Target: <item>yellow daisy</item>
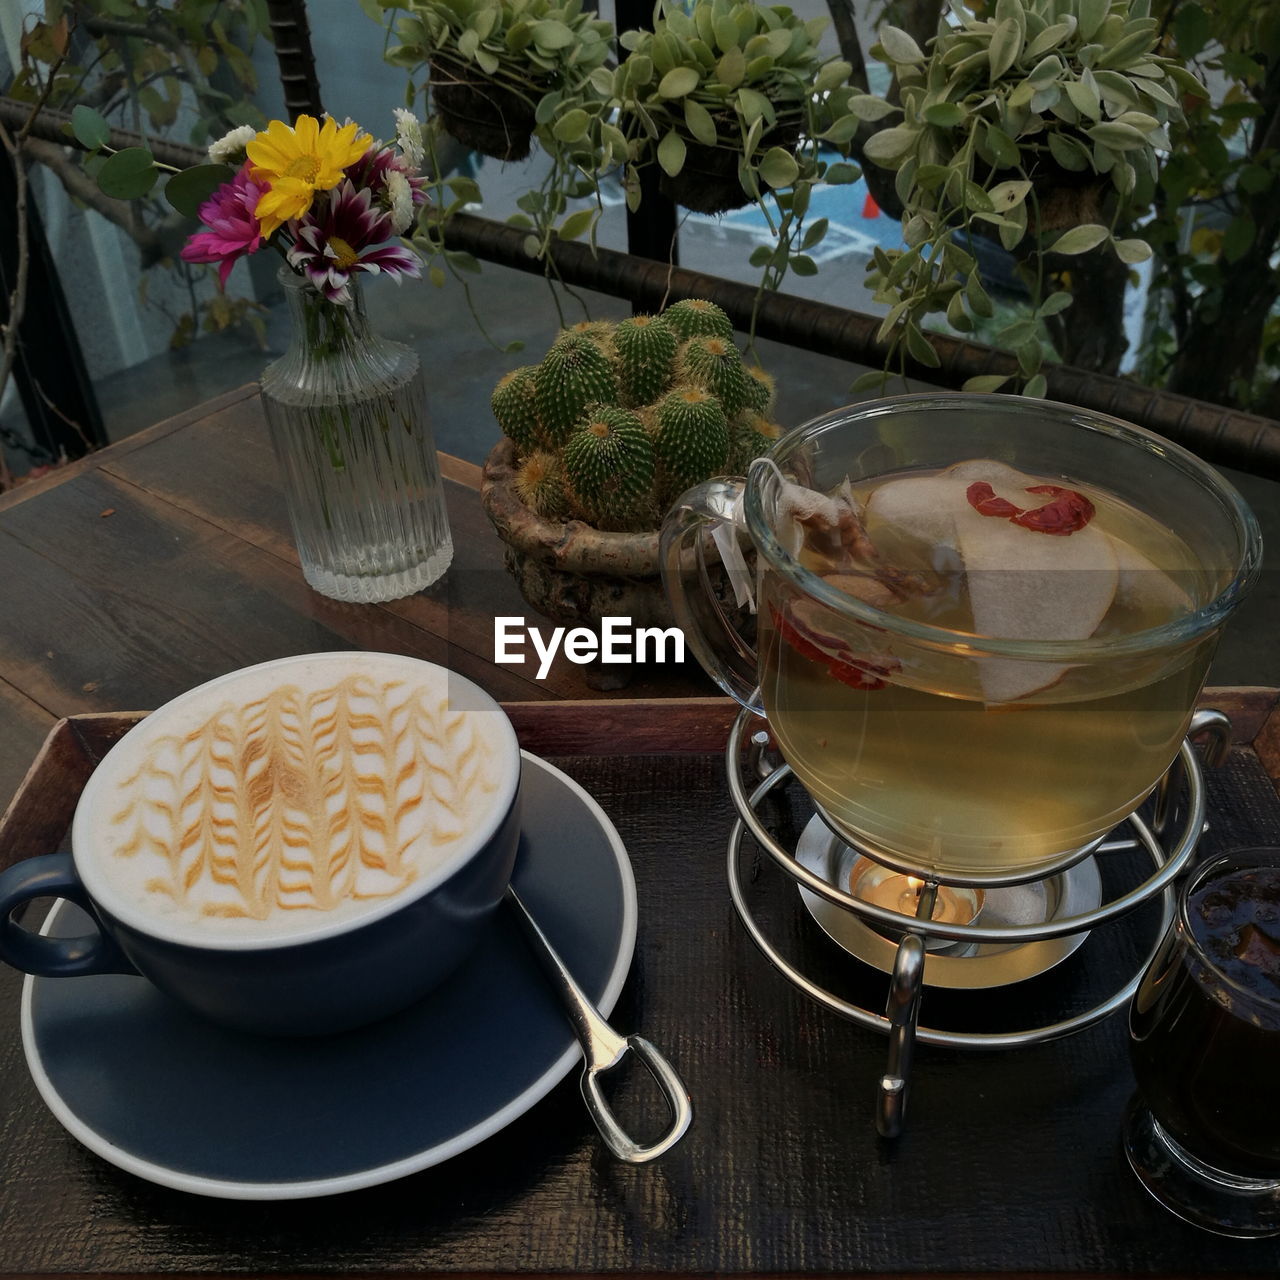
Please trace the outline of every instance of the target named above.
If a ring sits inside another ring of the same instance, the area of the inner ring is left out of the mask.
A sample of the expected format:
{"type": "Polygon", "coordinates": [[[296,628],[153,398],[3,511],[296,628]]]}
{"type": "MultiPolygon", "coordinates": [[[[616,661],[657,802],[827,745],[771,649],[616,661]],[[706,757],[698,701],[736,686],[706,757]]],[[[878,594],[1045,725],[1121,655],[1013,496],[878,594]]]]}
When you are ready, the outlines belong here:
{"type": "Polygon", "coordinates": [[[292,128],[275,119],[246,146],[253,181],[268,184],[254,210],[265,240],[283,224],[308,212],[316,192],[333,189],[342,181],[345,168],[359,159],[372,143],[371,137],[359,131],[359,126],[352,123],[339,127],[333,119],[327,117],[322,125],[313,117],[301,114],[292,128]]]}

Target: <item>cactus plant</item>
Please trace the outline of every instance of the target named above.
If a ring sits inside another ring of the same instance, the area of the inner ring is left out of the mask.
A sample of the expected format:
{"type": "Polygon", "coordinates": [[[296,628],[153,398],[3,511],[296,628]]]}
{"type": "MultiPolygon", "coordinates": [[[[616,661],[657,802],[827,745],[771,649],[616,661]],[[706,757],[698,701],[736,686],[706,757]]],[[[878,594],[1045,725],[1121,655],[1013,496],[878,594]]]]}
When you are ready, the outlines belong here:
{"type": "Polygon", "coordinates": [[[536,392],[534,380],[536,366],[524,366],[508,373],[500,379],[491,396],[491,408],[505,435],[514,440],[523,452],[536,448],[540,437],[539,418],[536,405],[536,392]]]}
{"type": "Polygon", "coordinates": [[[682,348],[679,361],[680,381],[704,387],[713,393],[720,402],[727,417],[733,418],[746,404],[748,395],[747,376],[738,350],[731,342],[719,337],[694,337],[682,348]]]}
{"type": "Polygon", "coordinates": [[[733,474],[745,474],[752,460],[765,454],[771,447],[780,434],[778,426],[766,417],[747,411],[736,419],[730,430],[728,450],[728,467],[733,474]]]}
{"type": "Polygon", "coordinates": [[[749,410],[766,419],[770,418],[774,410],[776,399],[776,384],[772,376],[759,365],[746,366],[747,379],[746,404],[749,410]]]}
{"type": "Polygon", "coordinates": [[[687,382],[669,393],[656,408],[655,451],[671,489],[677,492],[724,468],[728,459],[728,420],[720,401],[706,388],[687,382]]]}
{"type": "Polygon", "coordinates": [[[774,381],[764,371],[747,367],[733,343],[729,317],[711,303],[686,299],[656,316],[637,316],[615,323],[588,322],[561,332],[539,364],[516,370],[502,379],[491,396],[495,418],[515,447],[516,494],[534,513],[548,520],[578,519],[608,532],[653,530],[667,507],[682,490],[715,474],[738,469],[767,449],[780,430],[771,420],[774,381]]]}
{"type": "Polygon", "coordinates": [[[536,450],[526,455],[515,475],[514,487],[521,500],[538,515],[546,519],[562,519],[568,514],[569,502],[563,467],[558,456],[544,450],[536,450]]]}
{"type": "Polygon", "coordinates": [[[618,392],[612,361],[597,337],[585,332],[567,331],[558,338],[540,364],[534,376],[536,405],[545,441],[554,448],[565,443],[581,415],[591,404],[615,402],[618,392]]]}
{"type": "Polygon", "coordinates": [[[674,304],[663,313],[663,318],[683,341],[699,336],[719,337],[729,341],[733,340],[733,326],[725,312],[716,304],[700,299],[684,299],[674,304]]]}
{"type": "Polygon", "coordinates": [[[641,314],[618,323],[612,339],[619,363],[619,371],[623,395],[633,405],[648,405],[667,389],[672,376],[673,364],[679,343],[678,335],[664,319],[641,314]]]}
{"type": "Polygon", "coordinates": [[[574,429],[563,449],[563,464],[570,491],[580,506],[599,528],[624,527],[634,519],[634,513],[649,502],[654,475],[654,445],[639,416],[619,406],[598,405],[588,412],[574,429]]]}

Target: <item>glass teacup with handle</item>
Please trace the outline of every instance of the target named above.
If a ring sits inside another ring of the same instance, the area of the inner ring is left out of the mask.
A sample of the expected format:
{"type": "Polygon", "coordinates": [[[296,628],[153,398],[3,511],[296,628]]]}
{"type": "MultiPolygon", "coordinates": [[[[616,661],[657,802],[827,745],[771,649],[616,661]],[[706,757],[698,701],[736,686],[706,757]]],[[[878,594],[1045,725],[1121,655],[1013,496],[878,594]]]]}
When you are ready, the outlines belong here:
{"type": "Polygon", "coordinates": [[[790,431],[741,480],[712,480],[683,494],[668,515],[662,534],[663,575],[675,616],[703,667],[736,700],[764,717],[782,755],[837,833],[881,863],[944,883],[1012,882],[1069,865],[1141,804],[1178,754],[1223,625],[1258,574],[1262,546],[1256,521],[1237,493],[1210,465],[1145,429],[1068,405],[1011,397],[937,393],[887,398],[839,410],[790,431]],[[731,628],[707,582],[707,530],[735,562],[734,546],[755,554],[749,574],[757,634],[755,649],[731,628]]]}

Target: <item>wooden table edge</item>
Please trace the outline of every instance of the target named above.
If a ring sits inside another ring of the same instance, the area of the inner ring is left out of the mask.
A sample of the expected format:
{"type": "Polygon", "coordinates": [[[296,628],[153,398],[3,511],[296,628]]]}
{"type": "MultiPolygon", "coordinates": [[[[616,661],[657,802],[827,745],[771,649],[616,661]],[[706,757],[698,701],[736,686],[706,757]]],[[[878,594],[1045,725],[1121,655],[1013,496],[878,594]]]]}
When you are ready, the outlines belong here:
{"type": "MultiPolygon", "coordinates": [[[[243,385],[201,402],[150,426],[99,448],[73,461],[57,467],[37,479],[24,482],[0,494],[0,513],[13,508],[83,474],[99,469],[109,469],[113,462],[218,413],[259,396],[259,387],[256,382],[243,385]]],[[[471,490],[479,491],[482,472],[477,464],[440,451],[438,457],[442,475],[447,479],[471,490]]]]}
{"type": "Polygon", "coordinates": [[[0,494],[0,512],[13,508],[85,473],[108,466],[112,461],[212,415],[258,395],[257,383],[251,383],[231,390],[91,452],[78,459],[58,467],[36,480],[26,482],[0,494]]]}
{"type": "MultiPolygon", "coordinates": [[[[702,753],[724,750],[731,726],[742,708],[728,696],[580,699],[505,701],[500,704],[511,718],[525,747],[567,755],[588,754],[702,753]]],[[[1197,704],[1224,711],[1232,721],[1232,744],[1255,748],[1273,778],[1280,774],[1280,689],[1262,686],[1205,688],[1197,704]]],[[[33,772],[55,735],[72,731],[84,751],[100,755],[129,725],[147,713],[141,711],[75,714],[56,721],[32,768],[33,772]]]]}
{"type": "MultiPolygon", "coordinates": [[[[998,1275],[999,1280],[1133,1280],[1133,1272],[1103,1271],[1037,1272],[1024,1270],[1010,1271],[965,1271],[914,1273],[898,1271],[857,1272],[832,1270],[817,1272],[715,1272],[723,1280],[907,1280],[914,1275],[927,1276],[929,1280],[982,1280],[998,1275]]],[[[190,1277],[200,1280],[246,1280],[246,1276],[283,1280],[332,1280],[333,1272],[318,1271],[225,1272],[200,1270],[175,1272],[41,1272],[5,1273],[6,1280],[106,1280],[157,1280],[158,1275],[190,1277]]],[[[707,1280],[708,1273],[692,1271],[558,1271],[448,1271],[446,1280],[707,1280]]],[[[1257,1276],[1258,1272],[1143,1272],[1147,1280],[1229,1280],[1234,1276],[1257,1276]]],[[[410,1276],[425,1276],[439,1273],[384,1270],[359,1272],[360,1280],[405,1280],[410,1276]]]]}

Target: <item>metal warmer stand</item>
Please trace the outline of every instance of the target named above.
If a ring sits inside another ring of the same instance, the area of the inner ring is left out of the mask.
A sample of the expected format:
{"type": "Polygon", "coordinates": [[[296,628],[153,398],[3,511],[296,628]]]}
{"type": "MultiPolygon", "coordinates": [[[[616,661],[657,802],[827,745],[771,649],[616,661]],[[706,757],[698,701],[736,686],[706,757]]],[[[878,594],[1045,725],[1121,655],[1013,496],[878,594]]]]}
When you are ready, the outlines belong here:
{"type": "MultiPolygon", "coordinates": [[[[1206,737],[1205,762],[1216,767],[1225,757],[1229,742],[1229,720],[1216,710],[1196,711],[1177,758],[1157,785],[1150,822],[1133,813],[1109,835],[1130,827],[1132,837],[1099,838],[1031,874],[1018,877],[937,877],[858,848],[857,853],[923,881],[915,918],[865,901],[837,888],[777,842],[761,823],[755,808],[793,772],[781,764],[750,791],[742,773],[744,743],[760,722],[745,708],[736,719],[725,751],[729,788],[739,816],[728,844],[728,880],[733,903],[750,936],[772,965],[809,997],[847,1019],[890,1036],[887,1066],[879,1082],[876,1126],[881,1136],[896,1137],[902,1130],[914,1042],[964,1049],[1005,1049],[1045,1043],[1084,1030],[1125,1006],[1136,990],[1147,961],[1112,996],[1075,1017],[1032,1029],[1005,1033],[953,1032],[917,1025],[928,939],[937,938],[958,944],[1022,944],[1079,935],[1123,915],[1159,893],[1162,897],[1161,936],[1172,920],[1176,899],[1172,883],[1186,866],[1206,828],[1204,779],[1191,739],[1206,737]],[[821,900],[900,936],[892,964],[887,1010],[883,1015],[844,1001],[808,979],[772,946],[746,903],[739,872],[742,837],[746,830],[786,874],[821,900]],[[1033,924],[996,927],[940,923],[929,919],[940,884],[969,888],[1025,884],[1054,876],[1096,854],[1140,849],[1147,853],[1155,872],[1136,888],[1095,908],[1033,924]]],[[[847,845],[818,805],[817,822],[825,823],[834,838],[847,845]]]]}

